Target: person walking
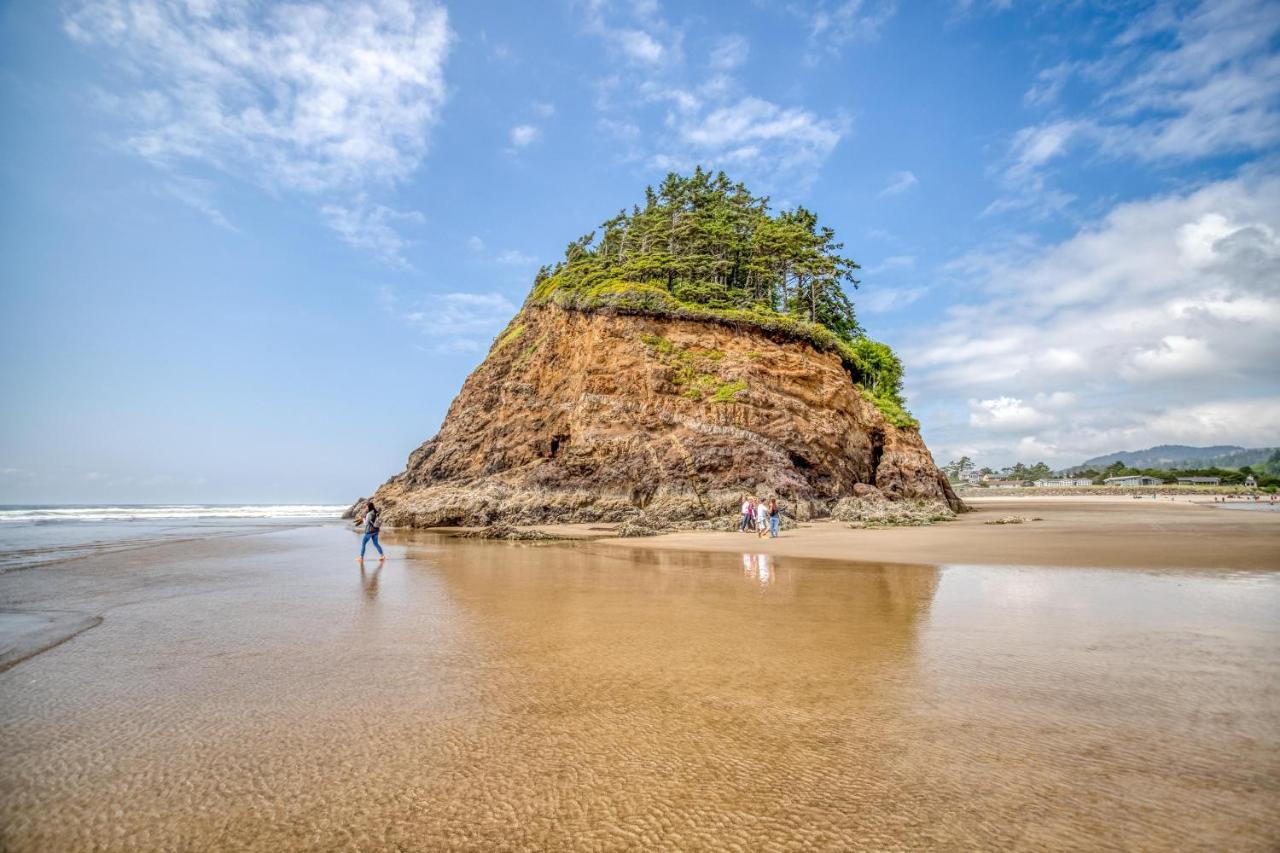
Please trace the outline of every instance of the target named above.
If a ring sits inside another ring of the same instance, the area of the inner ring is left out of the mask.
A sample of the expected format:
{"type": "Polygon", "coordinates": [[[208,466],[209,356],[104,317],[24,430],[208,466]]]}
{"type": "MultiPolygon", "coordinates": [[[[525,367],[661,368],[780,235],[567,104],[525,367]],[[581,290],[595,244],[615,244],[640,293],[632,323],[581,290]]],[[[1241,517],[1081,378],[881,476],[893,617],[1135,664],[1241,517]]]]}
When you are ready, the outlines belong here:
{"type": "Polygon", "coordinates": [[[769,504],[769,531],[770,538],[777,538],[780,519],[780,512],[776,498],[771,498],[769,504]]]}
{"type": "Polygon", "coordinates": [[[361,543],[360,556],[357,558],[359,562],[363,562],[367,545],[371,539],[379,555],[379,562],[385,561],[385,555],[378,539],[380,528],[380,513],[371,500],[366,502],[366,511],[361,521],[364,525],[364,535],[361,543]]]}
{"type": "Polygon", "coordinates": [[[749,529],[752,522],[752,509],[749,497],[744,495],[741,506],[741,519],[739,527],[739,532],[745,532],[749,529]]]}
{"type": "Polygon", "coordinates": [[[762,538],[768,533],[768,506],[762,498],[758,498],[756,505],[756,530],[758,538],[762,538]]]}

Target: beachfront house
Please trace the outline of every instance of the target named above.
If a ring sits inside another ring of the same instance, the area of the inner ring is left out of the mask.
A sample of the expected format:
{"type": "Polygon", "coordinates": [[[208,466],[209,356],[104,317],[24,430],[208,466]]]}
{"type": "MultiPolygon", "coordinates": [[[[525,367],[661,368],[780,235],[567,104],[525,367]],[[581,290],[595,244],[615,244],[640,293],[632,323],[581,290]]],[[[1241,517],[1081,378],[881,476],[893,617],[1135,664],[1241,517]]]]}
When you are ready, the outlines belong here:
{"type": "Polygon", "coordinates": [[[1049,478],[1037,480],[1033,484],[1038,487],[1072,487],[1089,486],[1093,484],[1091,478],[1082,478],[1064,477],[1062,478],[1049,478]]]}
{"type": "Polygon", "coordinates": [[[1013,488],[1022,487],[1028,485],[1025,481],[1008,479],[986,479],[985,482],[988,487],[997,488],[1013,488]]]}
{"type": "Polygon", "coordinates": [[[1161,479],[1144,475],[1125,476],[1109,477],[1104,480],[1104,484],[1110,486],[1150,486],[1161,485],[1165,482],[1161,479]]]}
{"type": "Polygon", "coordinates": [[[1192,477],[1178,477],[1176,482],[1180,485],[1200,485],[1217,486],[1221,484],[1221,478],[1214,476],[1194,476],[1192,477]]]}
{"type": "Polygon", "coordinates": [[[1257,486],[1257,481],[1254,475],[1250,474],[1246,478],[1244,482],[1244,486],[1252,488],[1257,486]]]}

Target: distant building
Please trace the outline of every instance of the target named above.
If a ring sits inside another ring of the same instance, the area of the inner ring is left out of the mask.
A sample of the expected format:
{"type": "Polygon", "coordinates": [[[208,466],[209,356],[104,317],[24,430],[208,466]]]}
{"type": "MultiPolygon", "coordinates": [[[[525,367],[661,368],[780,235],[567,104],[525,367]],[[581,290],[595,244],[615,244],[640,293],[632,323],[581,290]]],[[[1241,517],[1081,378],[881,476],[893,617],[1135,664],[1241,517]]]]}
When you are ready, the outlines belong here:
{"type": "Polygon", "coordinates": [[[1067,477],[1063,478],[1052,478],[1036,480],[1033,484],[1038,487],[1069,487],[1090,486],[1094,482],[1089,478],[1078,478],[1067,477]]]}
{"type": "Polygon", "coordinates": [[[1142,475],[1134,475],[1105,478],[1104,484],[1110,486],[1147,486],[1162,485],[1164,481],[1158,478],[1142,475]]]}
{"type": "Polygon", "coordinates": [[[1221,477],[1210,476],[1208,477],[1181,477],[1177,478],[1177,483],[1181,485],[1205,485],[1216,486],[1221,484],[1221,477]]]}
{"type": "Polygon", "coordinates": [[[1025,481],[1020,480],[998,479],[993,479],[989,478],[984,480],[988,487],[997,488],[1013,488],[1022,487],[1028,485],[1025,481]]]}
{"type": "Polygon", "coordinates": [[[1254,475],[1250,474],[1245,478],[1244,485],[1247,487],[1257,487],[1257,481],[1254,475]]]}

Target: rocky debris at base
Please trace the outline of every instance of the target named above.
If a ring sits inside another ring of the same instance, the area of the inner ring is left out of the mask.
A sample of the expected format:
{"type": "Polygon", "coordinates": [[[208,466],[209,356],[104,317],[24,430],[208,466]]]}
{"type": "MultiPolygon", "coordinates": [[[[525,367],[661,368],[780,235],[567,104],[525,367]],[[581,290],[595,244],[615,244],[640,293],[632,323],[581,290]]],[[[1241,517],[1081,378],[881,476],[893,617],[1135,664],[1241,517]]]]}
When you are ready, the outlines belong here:
{"type": "Polygon", "coordinates": [[[644,537],[653,536],[672,531],[673,527],[660,523],[656,524],[638,519],[622,523],[615,531],[615,535],[620,538],[644,537]]]}
{"type": "Polygon", "coordinates": [[[500,523],[489,525],[483,528],[465,531],[458,534],[461,538],[472,538],[490,540],[525,541],[549,541],[556,540],[560,538],[539,530],[523,530],[510,524],[500,523]]]}
{"type": "Polygon", "coordinates": [[[1024,517],[1011,515],[1007,515],[999,518],[987,520],[983,522],[986,525],[997,525],[1020,524],[1028,522],[1039,521],[1044,520],[1040,517],[1024,517]]]}
{"type": "Polygon", "coordinates": [[[887,501],[882,498],[862,497],[840,499],[831,510],[831,517],[837,520],[848,522],[854,529],[893,526],[926,526],[941,521],[953,520],[957,515],[945,502],[938,500],[911,500],[887,501]]]}

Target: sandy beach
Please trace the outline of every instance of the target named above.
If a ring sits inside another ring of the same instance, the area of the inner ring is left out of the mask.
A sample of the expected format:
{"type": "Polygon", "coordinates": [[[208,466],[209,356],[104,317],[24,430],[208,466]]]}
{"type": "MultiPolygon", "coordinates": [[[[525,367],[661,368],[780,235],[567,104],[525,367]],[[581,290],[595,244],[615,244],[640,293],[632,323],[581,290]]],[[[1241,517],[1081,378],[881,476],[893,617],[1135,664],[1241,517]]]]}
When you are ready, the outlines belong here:
{"type": "MultiPolygon", "coordinates": [[[[831,521],[811,521],[772,540],[750,534],[710,531],[684,531],[647,538],[610,540],[627,547],[727,552],[751,551],[771,555],[889,563],[972,564],[1094,567],[1268,570],[1280,569],[1280,512],[1225,509],[1204,500],[1136,500],[1126,497],[993,497],[968,500],[972,510],[953,521],[922,527],[852,530],[848,524],[831,521]],[[1041,520],[998,526],[986,523],[1007,516],[1041,520]]],[[[608,535],[597,526],[572,525],[541,528],[556,535],[590,537],[608,535]]]]}
{"type": "Polygon", "coordinates": [[[428,532],[388,531],[386,566],[354,564],[358,535],[338,523],[162,543],[0,573],[0,610],[15,634],[53,628],[51,613],[76,634],[0,672],[0,824],[4,850],[852,849],[1019,849],[1274,850],[1280,838],[1280,574],[1273,571],[1280,516],[1201,507],[996,501],[952,524],[904,530],[850,530],[819,523],[770,542],[728,533],[675,534],[651,539],[538,543],[461,540],[428,532]],[[1021,526],[983,526],[983,519],[1013,512],[1046,519],[1021,526]]]}

